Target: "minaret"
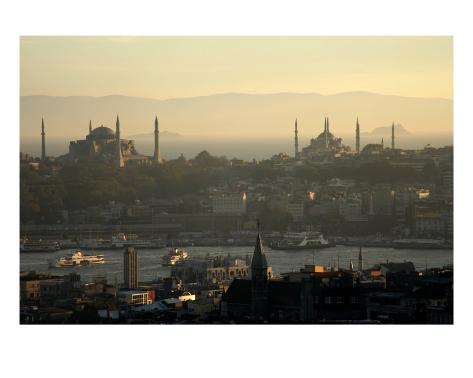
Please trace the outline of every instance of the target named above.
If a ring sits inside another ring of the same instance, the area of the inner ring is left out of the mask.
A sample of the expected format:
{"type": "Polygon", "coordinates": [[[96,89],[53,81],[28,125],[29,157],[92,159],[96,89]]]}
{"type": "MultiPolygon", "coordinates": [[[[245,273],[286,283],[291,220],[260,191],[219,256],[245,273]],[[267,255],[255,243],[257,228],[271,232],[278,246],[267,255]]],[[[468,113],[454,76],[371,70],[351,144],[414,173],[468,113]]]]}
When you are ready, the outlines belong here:
{"type": "Polygon", "coordinates": [[[299,152],[298,135],[297,119],[296,117],[295,124],[295,131],[294,129],[295,137],[295,152],[294,156],[297,161],[299,158],[299,152]]]}
{"type": "Polygon", "coordinates": [[[391,143],[391,147],[393,151],[395,148],[395,136],[394,125],[394,121],[392,124],[392,130],[391,143]]]}
{"type": "Polygon", "coordinates": [[[42,118],[42,122],[41,131],[42,129],[41,135],[42,139],[41,152],[41,161],[43,161],[43,163],[46,159],[46,152],[45,139],[44,122],[44,118],[42,118]]]}
{"type": "Polygon", "coordinates": [[[384,138],[382,138],[381,143],[382,148],[384,151],[384,138]]]}
{"type": "Polygon", "coordinates": [[[120,124],[118,115],[117,114],[116,125],[115,141],[116,145],[116,164],[118,168],[120,168],[124,167],[124,162],[122,153],[121,148],[120,128],[120,124]]]}
{"type": "Polygon", "coordinates": [[[156,115],[155,120],[154,139],[154,154],[153,159],[155,163],[159,163],[161,161],[159,147],[159,128],[158,119],[156,115]]]}
{"type": "Polygon", "coordinates": [[[362,249],[360,246],[359,250],[358,261],[358,269],[361,273],[363,270],[363,262],[362,249]]]}
{"type": "Polygon", "coordinates": [[[260,234],[260,224],[258,220],[257,224],[258,226],[258,232],[255,247],[251,264],[251,271],[252,275],[251,279],[252,295],[251,301],[253,318],[258,320],[265,317],[267,314],[268,288],[268,266],[265,254],[264,253],[263,246],[260,234]]]}
{"type": "Polygon", "coordinates": [[[92,131],[92,127],[91,120],[89,120],[89,135],[91,135],[92,131]]]}
{"type": "Polygon", "coordinates": [[[325,148],[329,147],[328,146],[328,120],[326,116],[324,119],[324,140],[325,148]]]}
{"type": "Polygon", "coordinates": [[[360,152],[360,130],[358,118],[357,116],[356,127],[356,153],[359,154],[360,152]]]}

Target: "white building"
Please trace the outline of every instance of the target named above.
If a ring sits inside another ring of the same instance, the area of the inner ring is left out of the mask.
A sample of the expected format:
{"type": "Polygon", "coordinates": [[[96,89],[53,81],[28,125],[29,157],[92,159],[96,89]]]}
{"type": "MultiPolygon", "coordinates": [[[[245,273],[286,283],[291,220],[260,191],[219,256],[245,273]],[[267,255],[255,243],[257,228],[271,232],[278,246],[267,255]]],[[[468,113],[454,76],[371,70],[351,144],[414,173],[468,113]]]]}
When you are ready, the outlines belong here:
{"type": "Polygon", "coordinates": [[[213,213],[238,214],[245,214],[247,210],[247,198],[246,193],[228,193],[224,194],[216,195],[212,197],[212,201],[213,213]]]}

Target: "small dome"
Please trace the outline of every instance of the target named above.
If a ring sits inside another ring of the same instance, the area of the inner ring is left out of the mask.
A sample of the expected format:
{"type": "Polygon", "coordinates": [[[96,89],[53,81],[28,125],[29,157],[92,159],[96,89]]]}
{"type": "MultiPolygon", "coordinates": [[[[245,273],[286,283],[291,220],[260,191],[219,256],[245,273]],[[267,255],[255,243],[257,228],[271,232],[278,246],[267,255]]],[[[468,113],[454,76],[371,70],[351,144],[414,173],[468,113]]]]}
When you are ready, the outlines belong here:
{"type": "Polygon", "coordinates": [[[115,137],[115,134],[113,130],[109,128],[102,125],[103,126],[93,129],[90,135],[92,139],[110,139],[115,137]]]}

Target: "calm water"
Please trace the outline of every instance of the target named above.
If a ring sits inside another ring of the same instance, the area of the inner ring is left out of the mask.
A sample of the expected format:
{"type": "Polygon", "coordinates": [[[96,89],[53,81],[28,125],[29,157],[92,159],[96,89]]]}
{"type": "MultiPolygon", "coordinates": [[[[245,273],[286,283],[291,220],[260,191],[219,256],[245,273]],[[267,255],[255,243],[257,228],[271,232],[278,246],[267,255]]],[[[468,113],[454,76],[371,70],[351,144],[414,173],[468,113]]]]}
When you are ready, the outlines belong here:
{"type": "MultiPolygon", "coordinates": [[[[21,253],[20,258],[20,271],[33,270],[62,275],[73,271],[80,274],[82,281],[89,282],[99,276],[103,276],[112,282],[116,279],[118,282],[122,282],[123,274],[123,250],[108,250],[97,252],[105,255],[106,263],[101,265],[77,267],[57,268],[48,268],[48,260],[52,260],[60,256],[72,254],[73,250],[63,250],[55,252],[43,252],[21,253]]],[[[348,268],[351,258],[357,267],[358,248],[354,247],[337,246],[337,247],[319,250],[315,253],[309,250],[305,251],[284,251],[265,248],[265,252],[269,263],[272,267],[275,274],[291,271],[297,271],[305,264],[314,263],[326,265],[330,262],[335,265],[339,255],[341,268],[348,268]]],[[[424,269],[426,265],[430,267],[441,267],[447,264],[453,264],[453,250],[426,250],[379,248],[372,248],[363,248],[364,266],[368,268],[375,264],[387,261],[394,262],[412,261],[418,270],[424,269]]],[[[161,266],[161,257],[168,253],[168,248],[156,250],[144,249],[138,251],[139,267],[139,281],[149,281],[159,277],[169,277],[170,268],[161,266]]],[[[186,247],[190,257],[203,257],[207,254],[212,255],[227,255],[244,257],[248,254],[252,255],[253,247],[186,247]]]]}

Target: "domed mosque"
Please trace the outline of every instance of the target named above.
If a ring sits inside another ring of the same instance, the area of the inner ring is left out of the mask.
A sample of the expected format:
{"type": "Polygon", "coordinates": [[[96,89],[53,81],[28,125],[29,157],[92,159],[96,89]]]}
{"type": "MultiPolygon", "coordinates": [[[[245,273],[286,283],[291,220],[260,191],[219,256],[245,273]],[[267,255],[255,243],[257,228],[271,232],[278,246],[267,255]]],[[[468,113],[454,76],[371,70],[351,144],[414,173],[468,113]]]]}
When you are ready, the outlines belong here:
{"type": "Polygon", "coordinates": [[[73,161],[85,161],[99,159],[111,160],[115,162],[118,168],[131,165],[138,166],[143,166],[161,162],[159,151],[159,141],[158,118],[155,119],[155,148],[154,155],[150,157],[139,154],[135,148],[134,141],[120,138],[120,124],[119,117],[117,116],[115,133],[112,129],[102,125],[93,130],[91,120],[89,123],[89,133],[83,140],[70,141],[68,158],[73,161]]]}
{"type": "Polygon", "coordinates": [[[329,120],[327,116],[324,121],[324,131],[320,133],[317,137],[310,140],[310,144],[306,147],[302,149],[301,154],[300,154],[302,158],[310,158],[321,157],[338,153],[349,151],[350,149],[349,147],[342,144],[342,139],[336,137],[330,132],[329,125],[329,120]]]}

